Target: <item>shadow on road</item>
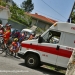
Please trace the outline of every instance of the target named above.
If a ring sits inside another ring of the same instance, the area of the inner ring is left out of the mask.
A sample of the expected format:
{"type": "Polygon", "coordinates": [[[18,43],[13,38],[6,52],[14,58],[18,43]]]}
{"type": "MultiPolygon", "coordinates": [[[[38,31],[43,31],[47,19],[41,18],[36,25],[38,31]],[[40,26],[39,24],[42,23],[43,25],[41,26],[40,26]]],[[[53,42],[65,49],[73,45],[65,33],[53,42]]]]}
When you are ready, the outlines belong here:
{"type": "MultiPolygon", "coordinates": [[[[36,69],[33,69],[41,72],[45,74],[52,75],[65,75],[65,74],[54,71],[43,67],[40,67],[36,69]]],[[[18,65],[25,66],[25,64],[23,63],[21,63],[18,65]]]]}

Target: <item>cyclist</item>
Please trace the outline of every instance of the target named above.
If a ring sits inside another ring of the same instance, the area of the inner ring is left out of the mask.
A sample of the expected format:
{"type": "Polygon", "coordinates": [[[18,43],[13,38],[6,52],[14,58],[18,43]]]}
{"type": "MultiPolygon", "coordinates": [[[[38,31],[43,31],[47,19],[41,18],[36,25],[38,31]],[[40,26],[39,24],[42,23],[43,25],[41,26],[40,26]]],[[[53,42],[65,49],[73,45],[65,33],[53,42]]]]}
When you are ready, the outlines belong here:
{"type": "Polygon", "coordinates": [[[4,48],[6,51],[6,55],[4,56],[7,56],[7,52],[8,54],[7,49],[7,45],[9,45],[8,42],[10,38],[11,31],[10,30],[10,25],[8,24],[7,23],[5,27],[7,28],[4,29],[3,38],[3,42],[4,44],[2,48],[4,48]]]}
{"type": "Polygon", "coordinates": [[[4,31],[3,25],[1,23],[0,25],[0,43],[2,43],[4,31]]]}
{"type": "Polygon", "coordinates": [[[16,53],[19,51],[20,45],[18,41],[18,38],[14,38],[14,42],[13,40],[12,44],[10,48],[11,54],[12,56],[14,52],[15,53],[15,57],[16,57],[16,53]]]}
{"type": "Polygon", "coordinates": [[[0,24],[0,35],[1,37],[4,33],[4,29],[2,24],[0,24]]]}
{"type": "Polygon", "coordinates": [[[25,37],[25,32],[22,32],[20,35],[19,39],[19,43],[21,43],[23,40],[24,42],[24,40],[26,36],[25,37]]]}
{"type": "Polygon", "coordinates": [[[3,37],[4,39],[4,43],[7,44],[10,38],[11,30],[11,28],[9,24],[7,24],[5,29],[3,37]]]}
{"type": "Polygon", "coordinates": [[[31,33],[28,39],[29,40],[31,40],[35,38],[35,37],[34,33],[31,33]]]}

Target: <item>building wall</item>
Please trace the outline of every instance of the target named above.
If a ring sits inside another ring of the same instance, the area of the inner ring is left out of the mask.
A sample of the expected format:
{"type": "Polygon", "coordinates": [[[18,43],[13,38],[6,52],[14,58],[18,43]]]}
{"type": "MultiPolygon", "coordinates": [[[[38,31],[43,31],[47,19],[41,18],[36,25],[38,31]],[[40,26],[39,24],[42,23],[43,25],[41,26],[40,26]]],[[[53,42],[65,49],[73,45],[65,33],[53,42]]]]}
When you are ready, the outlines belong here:
{"type": "Polygon", "coordinates": [[[15,22],[11,20],[8,20],[8,23],[12,25],[12,28],[15,28],[21,30],[25,28],[27,28],[27,26],[19,23],[15,22]]]}
{"type": "Polygon", "coordinates": [[[8,13],[6,9],[2,9],[1,11],[0,9],[0,20],[1,20],[3,25],[5,25],[8,21],[8,17],[9,17],[8,13]]]}
{"type": "Polygon", "coordinates": [[[32,25],[37,25],[35,26],[39,27],[44,30],[48,29],[51,25],[51,24],[45,22],[37,19],[32,18],[32,25]]]}
{"type": "Polygon", "coordinates": [[[36,19],[32,19],[32,24],[30,25],[36,25],[37,21],[36,19]]]}
{"type": "Polygon", "coordinates": [[[3,8],[0,12],[0,18],[4,19],[8,19],[8,13],[6,9],[3,10],[3,8]]]}
{"type": "Polygon", "coordinates": [[[44,31],[45,29],[46,23],[42,22],[43,21],[38,21],[37,26],[43,29],[44,31]]]}
{"type": "Polygon", "coordinates": [[[8,3],[7,0],[1,0],[7,3],[11,6],[12,6],[12,0],[8,0],[8,3]]]}
{"type": "Polygon", "coordinates": [[[12,5],[12,0],[11,0],[7,2],[11,7],[12,5]]]}
{"type": "Polygon", "coordinates": [[[2,24],[5,25],[6,25],[7,22],[8,24],[8,19],[0,19],[2,20],[2,24]]]}

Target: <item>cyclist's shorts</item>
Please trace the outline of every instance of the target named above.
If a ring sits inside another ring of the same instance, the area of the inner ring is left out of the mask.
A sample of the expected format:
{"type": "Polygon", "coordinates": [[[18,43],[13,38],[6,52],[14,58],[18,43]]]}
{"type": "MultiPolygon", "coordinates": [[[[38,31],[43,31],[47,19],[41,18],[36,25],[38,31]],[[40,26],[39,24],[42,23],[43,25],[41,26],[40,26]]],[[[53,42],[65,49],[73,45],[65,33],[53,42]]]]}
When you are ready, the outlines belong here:
{"type": "Polygon", "coordinates": [[[10,39],[4,39],[4,43],[8,43],[8,40],[10,39]]]}

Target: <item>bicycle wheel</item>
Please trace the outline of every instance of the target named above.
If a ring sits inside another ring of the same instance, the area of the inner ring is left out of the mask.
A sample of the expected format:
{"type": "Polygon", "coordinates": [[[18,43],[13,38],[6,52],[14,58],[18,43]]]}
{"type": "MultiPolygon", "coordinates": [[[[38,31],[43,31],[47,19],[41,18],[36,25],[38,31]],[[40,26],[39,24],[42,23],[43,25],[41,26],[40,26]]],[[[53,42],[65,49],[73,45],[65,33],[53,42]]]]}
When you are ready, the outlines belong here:
{"type": "Polygon", "coordinates": [[[5,51],[4,46],[4,44],[2,43],[0,43],[0,54],[1,54],[5,51]]]}
{"type": "Polygon", "coordinates": [[[10,48],[7,44],[6,47],[5,55],[6,53],[6,55],[10,55],[10,48]]]}
{"type": "Polygon", "coordinates": [[[1,50],[0,48],[0,54],[4,53],[3,52],[2,48],[1,50]]]}
{"type": "Polygon", "coordinates": [[[7,48],[7,55],[10,55],[10,50],[11,49],[7,48]]]}

